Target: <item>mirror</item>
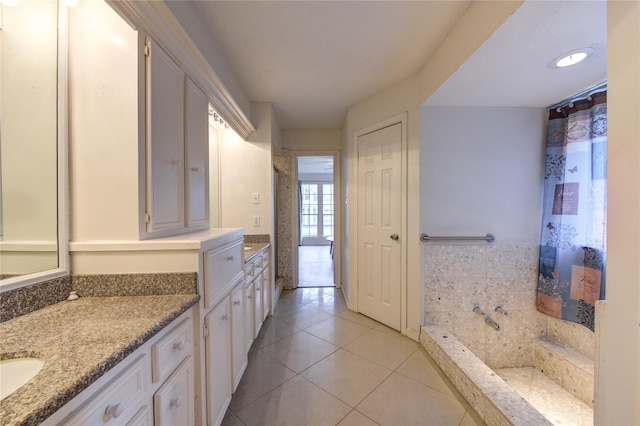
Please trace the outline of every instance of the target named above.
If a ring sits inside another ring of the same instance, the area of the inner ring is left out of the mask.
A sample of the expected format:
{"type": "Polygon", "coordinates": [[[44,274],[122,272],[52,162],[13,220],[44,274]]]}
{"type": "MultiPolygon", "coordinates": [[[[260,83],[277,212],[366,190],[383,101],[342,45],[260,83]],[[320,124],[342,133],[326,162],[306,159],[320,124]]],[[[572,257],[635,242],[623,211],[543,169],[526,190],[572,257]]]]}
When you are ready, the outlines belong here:
{"type": "MultiPolygon", "coordinates": [[[[59,122],[64,123],[58,112],[58,27],[59,21],[58,2],[54,0],[3,0],[0,4],[0,250],[0,286],[6,288],[5,284],[25,282],[25,278],[47,276],[47,272],[62,275],[59,258],[58,161],[59,122]]],[[[64,84],[60,86],[62,94],[66,88],[64,84]]]]}

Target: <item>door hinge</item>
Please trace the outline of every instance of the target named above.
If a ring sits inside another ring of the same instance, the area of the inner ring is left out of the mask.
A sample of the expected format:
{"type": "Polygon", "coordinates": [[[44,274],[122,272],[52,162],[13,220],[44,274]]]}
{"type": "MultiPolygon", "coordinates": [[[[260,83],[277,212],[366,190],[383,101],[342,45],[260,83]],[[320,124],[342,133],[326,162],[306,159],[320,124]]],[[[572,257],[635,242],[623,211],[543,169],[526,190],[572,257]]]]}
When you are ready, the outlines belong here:
{"type": "Polygon", "coordinates": [[[149,45],[147,44],[145,44],[144,49],[144,56],[150,56],[150,50],[151,50],[149,45]]]}
{"type": "Polygon", "coordinates": [[[208,327],[208,326],[205,322],[203,329],[203,338],[206,339],[207,339],[209,334],[208,327]]]}
{"type": "Polygon", "coordinates": [[[150,214],[146,213],[145,212],[144,220],[145,218],[145,223],[148,224],[152,221],[151,220],[150,214]]]}

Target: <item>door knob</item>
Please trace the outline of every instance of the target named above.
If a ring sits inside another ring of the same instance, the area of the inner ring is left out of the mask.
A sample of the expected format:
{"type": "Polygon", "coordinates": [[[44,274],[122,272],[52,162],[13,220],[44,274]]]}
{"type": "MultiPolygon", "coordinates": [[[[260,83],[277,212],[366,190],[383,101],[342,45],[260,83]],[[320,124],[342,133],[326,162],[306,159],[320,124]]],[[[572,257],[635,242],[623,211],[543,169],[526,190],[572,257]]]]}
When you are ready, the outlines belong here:
{"type": "Polygon", "coordinates": [[[397,241],[399,239],[399,235],[397,233],[393,233],[395,234],[390,235],[390,238],[395,241],[397,241]]]}

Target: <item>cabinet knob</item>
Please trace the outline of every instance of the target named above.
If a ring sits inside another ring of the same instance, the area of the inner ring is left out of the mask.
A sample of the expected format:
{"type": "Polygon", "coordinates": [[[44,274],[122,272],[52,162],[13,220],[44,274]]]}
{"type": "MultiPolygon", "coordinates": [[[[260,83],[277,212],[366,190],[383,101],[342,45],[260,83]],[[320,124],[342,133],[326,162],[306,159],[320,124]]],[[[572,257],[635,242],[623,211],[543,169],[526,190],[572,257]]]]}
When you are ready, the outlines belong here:
{"type": "Polygon", "coordinates": [[[247,298],[250,299],[252,298],[252,295],[247,295],[247,298]]]}
{"type": "Polygon", "coordinates": [[[224,315],[220,318],[223,320],[228,320],[228,315],[224,315]]]}
{"type": "Polygon", "coordinates": [[[180,341],[173,344],[173,350],[176,351],[182,351],[185,347],[185,345],[183,341],[180,341]]]}
{"type": "Polygon", "coordinates": [[[103,422],[105,423],[109,421],[113,418],[118,418],[122,413],[122,408],[120,403],[113,405],[108,405],[105,410],[105,412],[103,418],[103,422]]]}
{"type": "Polygon", "coordinates": [[[174,398],[170,401],[170,408],[175,407],[177,408],[181,406],[182,402],[182,397],[179,396],[174,398]]]}
{"type": "Polygon", "coordinates": [[[255,290],[256,291],[258,291],[256,292],[260,291],[260,287],[257,287],[256,285],[255,290]]]}
{"type": "Polygon", "coordinates": [[[234,256],[229,256],[227,257],[226,258],[227,261],[232,261],[234,260],[234,256]]]}
{"type": "Polygon", "coordinates": [[[176,160],[172,160],[171,162],[170,160],[170,165],[173,166],[178,166],[180,165],[180,161],[176,160]]]}
{"type": "Polygon", "coordinates": [[[238,306],[242,303],[238,300],[235,300],[233,303],[234,305],[238,306]]]}
{"type": "Polygon", "coordinates": [[[191,167],[190,170],[195,173],[198,173],[200,170],[200,168],[198,167],[191,167]]]}

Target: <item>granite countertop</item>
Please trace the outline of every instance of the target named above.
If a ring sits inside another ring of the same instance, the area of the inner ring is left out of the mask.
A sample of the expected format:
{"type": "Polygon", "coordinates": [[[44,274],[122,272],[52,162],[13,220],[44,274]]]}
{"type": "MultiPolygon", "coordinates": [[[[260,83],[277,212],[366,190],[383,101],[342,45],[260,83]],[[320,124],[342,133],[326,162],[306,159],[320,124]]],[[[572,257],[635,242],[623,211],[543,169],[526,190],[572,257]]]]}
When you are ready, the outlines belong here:
{"type": "Polygon", "coordinates": [[[245,263],[251,261],[253,257],[259,254],[263,250],[270,246],[270,243],[266,242],[253,242],[249,243],[245,242],[244,249],[245,263]]]}
{"type": "Polygon", "coordinates": [[[185,311],[198,302],[200,296],[196,294],[176,294],[170,295],[100,297],[83,297],[74,301],[64,301],[7,321],[0,324],[0,359],[29,356],[37,357],[45,361],[44,367],[33,379],[0,402],[0,417],[2,424],[38,424],[55,412],[185,311]]]}

